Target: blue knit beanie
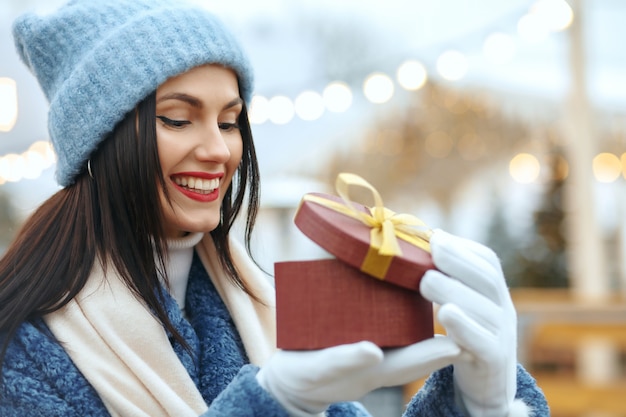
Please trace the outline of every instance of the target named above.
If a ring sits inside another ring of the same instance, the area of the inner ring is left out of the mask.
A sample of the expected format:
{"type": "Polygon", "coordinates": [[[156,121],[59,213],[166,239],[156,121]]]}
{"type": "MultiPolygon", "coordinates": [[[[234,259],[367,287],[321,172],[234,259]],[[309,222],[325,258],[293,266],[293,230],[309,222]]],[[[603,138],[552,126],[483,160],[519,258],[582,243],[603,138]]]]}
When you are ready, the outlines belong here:
{"type": "Polygon", "coordinates": [[[253,87],[253,77],[250,64],[241,47],[218,19],[202,7],[174,0],[73,0],[49,15],[24,14],[16,20],[13,27],[13,34],[19,55],[38,80],[50,104],[48,126],[51,139],[57,155],[56,178],[63,187],[73,184],[98,146],[131,109],[167,79],[202,64],[217,63],[231,68],[237,73],[242,97],[249,104],[253,87]]]}

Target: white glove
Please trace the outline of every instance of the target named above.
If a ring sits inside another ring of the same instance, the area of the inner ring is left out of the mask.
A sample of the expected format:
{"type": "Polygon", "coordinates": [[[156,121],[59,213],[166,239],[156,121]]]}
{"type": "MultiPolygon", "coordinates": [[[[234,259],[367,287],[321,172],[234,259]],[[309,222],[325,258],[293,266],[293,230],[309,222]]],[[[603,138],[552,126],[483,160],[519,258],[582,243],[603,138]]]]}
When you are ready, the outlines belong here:
{"type": "Polygon", "coordinates": [[[420,291],[424,297],[440,305],[437,315],[438,320],[445,328],[448,334],[465,352],[454,361],[454,379],[456,392],[467,412],[474,417],[503,417],[512,415],[512,409],[519,409],[519,404],[513,404],[517,387],[516,378],[517,361],[516,350],[517,321],[516,314],[498,259],[494,252],[483,245],[436,230],[430,239],[433,261],[438,270],[427,271],[421,282],[420,291]]]}
{"type": "Polygon", "coordinates": [[[257,375],[258,382],[265,389],[294,417],[308,417],[323,412],[332,403],[357,400],[369,392],[380,387],[400,385],[419,379],[442,367],[449,365],[461,353],[460,349],[449,337],[438,337],[406,347],[383,351],[371,342],[361,342],[311,351],[277,351],[261,369],[257,375]]]}

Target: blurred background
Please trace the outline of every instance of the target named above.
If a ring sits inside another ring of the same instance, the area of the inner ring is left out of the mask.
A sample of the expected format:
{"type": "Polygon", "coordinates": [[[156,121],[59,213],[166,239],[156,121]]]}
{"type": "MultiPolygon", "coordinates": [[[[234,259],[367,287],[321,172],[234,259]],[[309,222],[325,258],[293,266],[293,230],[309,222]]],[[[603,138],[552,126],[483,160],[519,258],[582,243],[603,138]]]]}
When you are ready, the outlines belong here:
{"type": "MultiPolygon", "coordinates": [[[[255,258],[271,273],[274,261],[313,258],[327,255],[294,228],[292,217],[304,192],[332,192],[337,172],[356,172],[376,187],[391,210],[414,214],[431,226],[486,243],[499,254],[519,313],[519,360],[532,372],[547,395],[554,417],[626,416],[626,210],[626,26],[626,2],[619,0],[342,0],[196,1],[220,15],[241,40],[256,70],[256,87],[250,113],[262,174],[262,207],[254,240],[255,258]]],[[[63,3],[58,0],[2,0],[0,7],[0,253],[4,250],[21,223],[38,204],[59,189],[54,179],[55,158],[46,129],[47,104],[35,80],[16,55],[11,35],[11,22],[18,14],[32,10],[44,13],[63,3]]],[[[376,416],[399,416],[405,403],[422,383],[373,392],[363,401],[376,416]]]]}

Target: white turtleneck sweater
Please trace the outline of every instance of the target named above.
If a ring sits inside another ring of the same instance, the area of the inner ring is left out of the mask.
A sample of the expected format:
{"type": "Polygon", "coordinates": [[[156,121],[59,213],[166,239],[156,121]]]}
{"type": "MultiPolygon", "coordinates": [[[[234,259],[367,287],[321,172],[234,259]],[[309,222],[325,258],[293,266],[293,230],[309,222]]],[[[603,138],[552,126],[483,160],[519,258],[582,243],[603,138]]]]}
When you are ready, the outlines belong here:
{"type": "MultiPolygon", "coordinates": [[[[204,235],[203,233],[193,233],[178,239],[167,239],[167,246],[168,255],[165,263],[168,281],[163,283],[177,303],[184,316],[186,317],[185,310],[186,291],[187,287],[189,273],[192,263],[194,246],[200,242],[204,235]]],[[[163,281],[163,274],[159,276],[163,281]]]]}

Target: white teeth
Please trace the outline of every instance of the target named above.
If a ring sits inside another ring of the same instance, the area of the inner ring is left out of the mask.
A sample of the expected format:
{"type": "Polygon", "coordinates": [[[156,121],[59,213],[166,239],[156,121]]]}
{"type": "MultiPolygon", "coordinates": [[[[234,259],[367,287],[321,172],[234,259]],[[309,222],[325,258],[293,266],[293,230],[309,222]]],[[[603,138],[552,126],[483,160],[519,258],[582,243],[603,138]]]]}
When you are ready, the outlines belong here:
{"type": "Polygon", "coordinates": [[[200,191],[211,191],[219,187],[219,179],[204,179],[195,177],[187,176],[178,176],[173,178],[177,185],[200,191]]]}

